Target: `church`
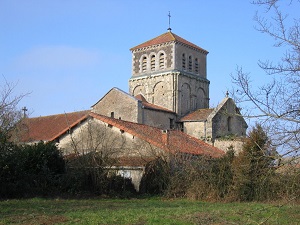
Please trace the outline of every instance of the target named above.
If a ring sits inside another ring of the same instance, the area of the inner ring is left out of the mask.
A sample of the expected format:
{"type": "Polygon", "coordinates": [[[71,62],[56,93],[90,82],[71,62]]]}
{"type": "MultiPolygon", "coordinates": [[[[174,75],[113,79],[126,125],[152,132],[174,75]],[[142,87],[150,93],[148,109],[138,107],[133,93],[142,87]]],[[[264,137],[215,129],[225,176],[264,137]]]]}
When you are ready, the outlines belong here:
{"type": "Polygon", "coordinates": [[[178,153],[185,155],[203,155],[215,158],[223,155],[229,147],[239,151],[242,145],[242,137],[246,135],[247,124],[233,100],[227,95],[216,108],[209,108],[209,86],[210,82],[207,77],[207,59],[208,51],[196,45],[173,33],[169,27],[167,32],[134,47],[130,49],[132,56],[132,73],[129,79],[129,93],[114,87],[95,103],[91,106],[91,110],[32,118],[24,118],[18,133],[14,135],[15,141],[23,143],[35,143],[39,141],[55,141],[65,155],[80,154],[86,154],[91,151],[100,151],[117,160],[109,167],[116,169],[120,175],[131,178],[137,190],[146,163],[157,156],[178,153]]]}

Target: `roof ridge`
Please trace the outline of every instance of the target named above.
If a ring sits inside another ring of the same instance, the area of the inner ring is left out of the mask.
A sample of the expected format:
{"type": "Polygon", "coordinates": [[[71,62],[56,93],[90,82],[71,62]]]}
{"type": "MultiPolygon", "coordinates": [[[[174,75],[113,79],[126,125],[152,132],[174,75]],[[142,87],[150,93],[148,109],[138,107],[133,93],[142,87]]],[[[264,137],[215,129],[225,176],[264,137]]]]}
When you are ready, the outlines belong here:
{"type": "Polygon", "coordinates": [[[49,115],[43,116],[29,117],[25,118],[30,120],[32,119],[45,118],[49,117],[60,116],[68,114],[74,114],[85,113],[86,111],[86,114],[90,114],[88,113],[92,110],[88,109],[90,110],[84,110],[71,112],[67,112],[56,114],[49,115]]]}

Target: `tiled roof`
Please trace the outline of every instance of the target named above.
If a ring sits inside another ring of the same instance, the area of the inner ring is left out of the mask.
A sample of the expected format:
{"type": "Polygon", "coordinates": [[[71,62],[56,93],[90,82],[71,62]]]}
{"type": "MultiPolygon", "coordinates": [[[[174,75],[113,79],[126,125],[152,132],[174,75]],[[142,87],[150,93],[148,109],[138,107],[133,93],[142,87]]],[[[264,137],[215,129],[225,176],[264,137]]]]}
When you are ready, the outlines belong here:
{"type": "Polygon", "coordinates": [[[140,94],[136,96],[135,97],[135,98],[141,101],[143,106],[144,106],[144,108],[155,110],[168,112],[171,113],[175,113],[175,112],[160,106],[153,104],[152,104],[148,102],[147,101],[144,97],[144,96],[140,94]]]}
{"type": "Polygon", "coordinates": [[[199,109],[195,111],[188,114],[179,120],[182,122],[195,121],[202,121],[207,119],[209,115],[213,112],[214,109],[210,109],[206,108],[208,109],[199,109]]]}
{"type": "Polygon", "coordinates": [[[116,127],[141,139],[146,141],[151,144],[166,151],[175,153],[178,152],[197,155],[205,155],[213,157],[221,157],[224,153],[223,151],[204,142],[200,140],[190,136],[180,131],[174,130],[169,130],[165,133],[161,130],[159,128],[153,127],[147,125],[130,122],[116,119],[108,117],[94,113],[90,113],[91,116],[106,123],[116,127]]]}
{"type": "Polygon", "coordinates": [[[55,139],[55,138],[68,131],[68,129],[76,125],[83,120],[86,119],[89,114],[90,110],[85,110],[87,111],[82,111],[70,113],[61,114],[31,118],[26,118],[21,121],[18,126],[21,126],[23,132],[18,137],[20,142],[51,141],[55,139]]]}
{"type": "Polygon", "coordinates": [[[114,166],[120,166],[125,167],[123,166],[129,167],[133,167],[144,166],[149,162],[154,160],[154,158],[152,157],[143,157],[135,156],[137,157],[131,156],[129,157],[120,157],[116,158],[116,162],[114,162],[114,166]]]}
{"type": "MultiPolygon", "coordinates": [[[[40,117],[24,119],[20,125],[26,128],[26,132],[22,133],[20,141],[23,142],[48,141],[52,141],[61,135],[67,132],[69,128],[72,128],[90,116],[118,128],[155,146],[168,152],[178,152],[199,155],[205,155],[213,157],[218,157],[224,154],[224,152],[198,139],[192,137],[180,131],[174,130],[169,130],[164,132],[158,128],[146,125],[121,120],[108,117],[88,111],[84,111],[40,117]]],[[[128,165],[134,164],[134,162],[128,163],[128,165]]]]}
{"type": "Polygon", "coordinates": [[[150,40],[145,42],[130,49],[132,51],[138,49],[155,45],[163,44],[164,43],[171,42],[176,41],[174,42],[179,42],[197,49],[206,53],[206,54],[208,53],[207,51],[192,43],[171,32],[167,32],[163,34],[150,40]]]}

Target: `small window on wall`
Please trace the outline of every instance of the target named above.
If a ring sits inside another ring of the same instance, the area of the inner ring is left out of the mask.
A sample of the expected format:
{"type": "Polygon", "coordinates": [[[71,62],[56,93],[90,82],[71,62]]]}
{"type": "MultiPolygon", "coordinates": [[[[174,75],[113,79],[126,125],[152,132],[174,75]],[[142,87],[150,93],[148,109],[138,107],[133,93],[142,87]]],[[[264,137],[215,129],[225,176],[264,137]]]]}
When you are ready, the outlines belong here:
{"type": "Polygon", "coordinates": [[[189,68],[189,72],[192,72],[192,56],[189,56],[189,65],[188,63],[189,67],[187,68],[189,68]]]}
{"type": "Polygon", "coordinates": [[[185,54],[182,54],[182,69],[185,70],[186,70],[186,61],[185,54]]]}
{"type": "Polygon", "coordinates": [[[174,129],[175,125],[174,127],[174,119],[170,118],[170,129],[174,129]]]}
{"type": "Polygon", "coordinates": [[[228,132],[231,132],[232,130],[232,117],[228,117],[227,122],[228,128],[228,132]]]}
{"type": "Polygon", "coordinates": [[[142,62],[142,72],[146,72],[147,70],[147,57],[143,57],[142,62]]]}
{"type": "Polygon", "coordinates": [[[155,69],[155,55],[152,55],[151,58],[151,71],[154,71],[155,69]]]}
{"type": "Polygon", "coordinates": [[[165,58],[164,53],[161,53],[159,57],[159,67],[160,69],[164,69],[165,62],[165,58]]]}
{"type": "Polygon", "coordinates": [[[111,112],[111,118],[114,118],[114,112],[111,112]]]}
{"type": "Polygon", "coordinates": [[[199,72],[198,58],[195,58],[195,73],[198,74],[199,72]]]}

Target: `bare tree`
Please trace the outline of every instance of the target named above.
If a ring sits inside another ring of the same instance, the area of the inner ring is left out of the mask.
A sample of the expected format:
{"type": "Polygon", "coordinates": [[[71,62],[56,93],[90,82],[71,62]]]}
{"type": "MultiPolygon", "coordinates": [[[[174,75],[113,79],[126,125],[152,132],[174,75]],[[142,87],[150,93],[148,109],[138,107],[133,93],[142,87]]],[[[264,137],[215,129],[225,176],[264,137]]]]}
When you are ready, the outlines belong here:
{"type": "Polygon", "coordinates": [[[281,11],[283,4],[288,4],[288,7],[299,7],[300,0],[283,1],[279,0],[257,0],[252,3],[265,7],[266,10],[263,15],[257,13],[254,20],[258,23],[256,29],[260,32],[269,36],[274,39],[274,47],[280,48],[284,51],[279,62],[275,63],[269,60],[258,62],[259,67],[268,75],[272,76],[272,81],[259,87],[254,87],[249,73],[245,72],[240,66],[233,78],[236,87],[233,93],[235,100],[243,106],[252,105],[253,107],[244,108],[244,116],[251,118],[256,118],[265,128],[274,145],[278,148],[282,148],[282,155],[292,155],[297,157],[300,145],[300,18],[294,18],[288,22],[289,16],[281,11]]]}
{"type": "Polygon", "coordinates": [[[21,119],[22,115],[21,111],[18,107],[19,102],[29,93],[25,94],[14,95],[14,91],[16,87],[17,84],[13,83],[10,83],[3,77],[4,82],[0,87],[0,133],[7,135],[10,130],[14,127],[17,122],[21,119]]]}

